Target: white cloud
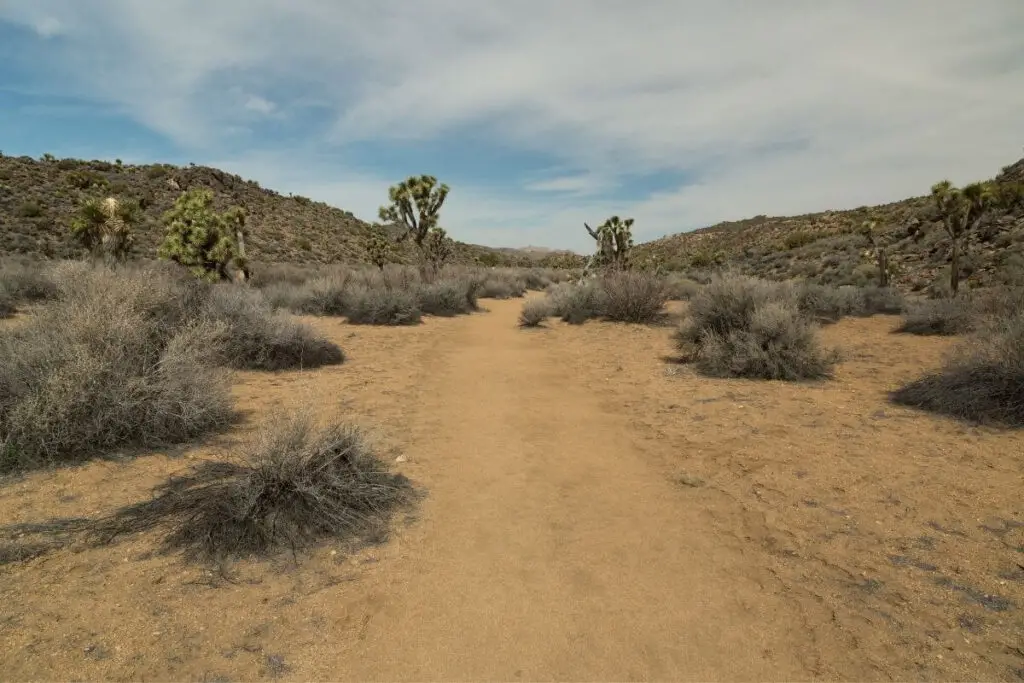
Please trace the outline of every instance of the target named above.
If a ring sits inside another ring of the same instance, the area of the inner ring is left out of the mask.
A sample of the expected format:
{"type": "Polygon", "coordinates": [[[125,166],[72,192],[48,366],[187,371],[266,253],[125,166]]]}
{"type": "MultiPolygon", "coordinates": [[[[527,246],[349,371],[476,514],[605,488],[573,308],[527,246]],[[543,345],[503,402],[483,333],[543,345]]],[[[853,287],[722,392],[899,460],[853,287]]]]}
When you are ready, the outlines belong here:
{"type": "Polygon", "coordinates": [[[50,38],[59,35],[63,32],[63,27],[60,21],[51,16],[43,16],[33,23],[33,27],[37,34],[44,38],[50,38]]]}
{"type": "Polygon", "coordinates": [[[265,115],[273,113],[276,109],[276,105],[271,101],[259,96],[251,95],[246,98],[244,105],[245,109],[265,115]]]}
{"type": "MultiPolygon", "coordinates": [[[[513,2],[446,0],[248,0],[140,2],[125,0],[8,0],[0,14],[34,27],[49,16],[59,22],[76,53],[58,53],[73,82],[189,148],[210,149],[240,113],[219,97],[226,83],[260,91],[244,109],[282,115],[294,101],[274,95],[275,88],[293,89],[336,114],[329,140],[304,140],[306,150],[364,140],[458,136],[461,124],[482,125],[497,144],[552,154],[568,172],[556,177],[531,177],[502,189],[455,186],[446,218],[453,230],[471,239],[590,248],[579,224],[612,212],[636,216],[638,235],[649,237],[731,218],[882,202],[924,192],[935,179],[949,175],[956,182],[989,176],[1021,154],[1024,137],[1019,112],[1024,110],[1024,3],[1011,0],[901,0],[772,0],[648,0],[640,4],[609,0],[520,0],[513,2]],[[598,199],[628,174],[650,174],[662,169],[693,176],[688,185],[618,204],[598,199]]],[[[377,177],[357,178],[293,149],[265,169],[242,151],[219,147],[215,153],[270,187],[279,176],[293,191],[328,199],[371,220],[388,181],[377,177]]]]}

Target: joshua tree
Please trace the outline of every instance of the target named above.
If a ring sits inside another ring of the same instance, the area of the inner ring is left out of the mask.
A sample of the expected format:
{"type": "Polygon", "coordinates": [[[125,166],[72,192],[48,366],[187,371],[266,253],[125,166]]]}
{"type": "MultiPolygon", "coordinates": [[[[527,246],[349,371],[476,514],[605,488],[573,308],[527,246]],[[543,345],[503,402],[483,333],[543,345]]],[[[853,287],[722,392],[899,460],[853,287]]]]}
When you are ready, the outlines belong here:
{"type": "Polygon", "coordinates": [[[228,267],[234,266],[244,280],[249,274],[245,257],[245,211],[240,206],[233,207],[222,213],[213,211],[213,194],[211,190],[195,188],[184,193],[176,200],[174,207],[164,214],[163,221],[167,227],[166,236],[158,251],[159,256],[179,263],[190,269],[197,277],[213,281],[233,279],[228,267]]]}
{"type": "Polygon", "coordinates": [[[379,215],[381,220],[401,224],[405,230],[398,240],[403,240],[411,237],[416,245],[422,249],[431,229],[437,226],[439,218],[439,211],[449,192],[449,187],[443,183],[439,185],[436,176],[422,175],[418,177],[412,176],[389,189],[390,206],[380,206],[379,215]]]}
{"type": "Polygon", "coordinates": [[[877,231],[877,223],[873,221],[864,221],[861,227],[861,233],[869,242],[872,248],[877,262],[879,283],[879,287],[888,287],[890,283],[890,274],[887,253],[887,248],[881,241],[877,231]]]}
{"type": "Polygon", "coordinates": [[[584,271],[584,277],[596,270],[604,269],[624,270],[630,268],[630,254],[633,244],[631,229],[635,219],[629,218],[623,220],[616,216],[612,216],[596,229],[592,229],[588,224],[584,223],[586,230],[597,243],[597,251],[590,259],[584,271]]]}
{"type": "Polygon", "coordinates": [[[131,249],[134,239],[133,229],[138,217],[138,206],[132,202],[123,201],[111,196],[102,200],[90,199],[83,204],[72,221],[71,230],[72,236],[89,251],[93,258],[105,257],[118,261],[124,261],[131,249]]]}
{"type": "Polygon", "coordinates": [[[960,267],[960,255],[964,245],[965,236],[976,229],[986,210],[995,203],[996,195],[992,182],[981,182],[969,184],[961,189],[954,186],[946,179],[932,186],[931,193],[942,218],[944,228],[950,239],[950,285],[951,293],[954,297],[959,290],[960,267]]]}
{"type": "Polygon", "coordinates": [[[371,262],[381,270],[389,263],[392,262],[394,254],[392,244],[382,228],[374,227],[364,242],[364,247],[371,262]]]}
{"type": "Polygon", "coordinates": [[[454,249],[454,243],[452,239],[448,237],[446,231],[440,227],[433,227],[430,231],[426,239],[423,244],[424,252],[435,273],[441,269],[446,261],[451,257],[454,249]]]}

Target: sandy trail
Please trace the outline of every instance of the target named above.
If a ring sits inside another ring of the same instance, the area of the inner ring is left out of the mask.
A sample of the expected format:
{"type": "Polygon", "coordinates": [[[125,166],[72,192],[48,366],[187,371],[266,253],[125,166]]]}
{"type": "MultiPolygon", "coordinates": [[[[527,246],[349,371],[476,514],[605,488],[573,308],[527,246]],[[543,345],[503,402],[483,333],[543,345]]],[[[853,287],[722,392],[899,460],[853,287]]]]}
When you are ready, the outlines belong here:
{"type": "Polygon", "coordinates": [[[403,555],[353,651],[337,663],[325,651],[323,668],[311,669],[310,676],[394,680],[766,679],[805,678],[810,674],[800,662],[799,616],[748,579],[742,552],[703,530],[681,488],[647,465],[634,449],[625,417],[610,412],[574,377],[573,349],[543,344],[514,325],[520,302],[488,302],[492,312],[458,321],[429,369],[417,412],[410,417],[412,462],[420,463],[429,492],[419,527],[403,540],[403,555]]]}
{"type": "MultiPolygon", "coordinates": [[[[600,323],[520,331],[515,321],[523,301],[486,301],[487,312],[402,329],[353,327],[337,319],[306,319],[350,353],[346,364],[304,372],[240,373],[234,392],[252,427],[277,404],[311,406],[324,421],[342,418],[373,428],[382,454],[406,460],[396,466],[427,492],[410,525],[397,524],[389,540],[350,556],[328,543],[298,563],[238,562],[231,584],[154,550],[157,539],[148,534],[99,548],[68,548],[33,560],[0,565],[0,667],[6,680],[723,680],[1015,680],[1023,678],[1024,511],[1021,507],[1024,434],[973,427],[887,404],[886,391],[938,364],[950,340],[891,335],[893,319],[845,320],[822,331],[822,340],[845,354],[833,380],[816,384],[707,379],[662,359],[671,349],[668,329],[600,323]]],[[[148,497],[151,487],[188,466],[190,458],[219,457],[234,435],[190,448],[34,474],[0,487],[0,520],[22,522],[92,515],[148,497]]]]}

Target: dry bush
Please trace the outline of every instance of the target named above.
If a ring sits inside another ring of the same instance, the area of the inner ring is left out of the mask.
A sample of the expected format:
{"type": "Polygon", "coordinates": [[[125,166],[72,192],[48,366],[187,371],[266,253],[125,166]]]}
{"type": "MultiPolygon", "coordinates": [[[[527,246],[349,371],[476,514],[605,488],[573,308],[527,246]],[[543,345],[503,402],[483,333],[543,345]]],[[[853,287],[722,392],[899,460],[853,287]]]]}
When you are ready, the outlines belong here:
{"type": "Polygon", "coordinates": [[[295,414],[272,419],[260,432],[245,454],[226,462],[206,462],[159,487],[151,500],[118,510],[91,527],[94,538],[105,543],[119,536],[160,529],[166,533],[164,548],[168,551],[184,551],[187,558],[206,561],[253,556],[272,556],[280,552],[307,548],[326,540],[347,542],[381,539],[394,512],[415,500],[415,491],[405,476],[390,473],[386,465],[372,452],[358,429],[340,424],[317,430],[308,416],[295,414]]]}
{"type": "Polygon", "coordinates": [[[891,394],[891,400],[896,403],[980,423],[987,423],[1019,428],[1024,427],[1024,310],[1009,317],[994,317],[986,320],[975,334],[953,352],[942,368],[904,386],[891,394]]]}
{"type": "Polygon", "coordinates": [[[150,273],[114,272],[82,266],[66,266],[55,273],[60,298],[41,307],[25,324],[0,335],[0,467],[7,470],[81,460],[125,446],[147,446],[183,442],[228,425],[233,415],[228,379],[216,366],[227,328],[199,316],[206,299],[206,286],[192,280],[179,280],[150,273]]]}
{"type": "Polygon", "coordinates": [[[477,298],[481,282],[469,275],[443,277],[432,282],[419,284],[414,290],[419,309],[425,314],[439,316],[452,316],[471,313],[478,310],[477,298]]]}
{"type": "Polygon", "coordinates": [[[948,336],[966,333],[973,329],[977,321],[973,300],[968,295],[955,298],[936,299],[915,301],[908,304],[901,323],[897,328],[896,332],[920,335],[939,335],[948,336]]]}
{"type": "Polygon", "coordinates": [[[549,291],[548,296],[552,313],[568,324],[581,324],[589,320],[603,316],[605,309],[604,292],[595,281],[590,280],[579,284],[564,283],[553,286],[549,291]]]}
{"type": "Polygon", "coordinates": [[[519,325],[522,327],[537,327],[543,324],[553,313],[551,303],[547,298],[535,298],[524,302],[519,318],[519,325]]]}
{"type": "Polygon", "coordinates": [[[415,290],[367,287],[366,285],[356,284],[345,289],[343,307],[349,323],[354,324],[385,325],[414,325],[421,321],[422,315],[415,290]]]}
{"type": "Polygon", "coordinates": [[[480,283],[479,295],[481,298],[504,299],[523,297],[528,288],[525,280],[515,275],[496,275],[490,274],[483,277],[480,283]]]}
{"type": "Polygon", "coordinates": [[[0,318],[12,317],[17,311],[17,299],[4,282],[0,280],[0,318]]]}
{"type": "Polygon", "coordinates": [[[51,276],[50,264],[41,261],[7,258],[0,262],[0,318],[13,315],[18,307],[26,303],[40,302],[55,298],[58,293],[57,285],[51,276]]]}
{"type": "Polygon", "coordinates": [[[635,271],[626,271],[606,275],[600,279],[599,286],[602,292],[603,308],[604,317],[612,321],[634,323],[652,323],[661,319],[668,295],[665,280],[660,276],[650,273],[635,271]]]}
{"type": "Polygon", "coordinates": [[[704,374],[717,377],[744,377],[793,381],[828,377],[837,359],[836,354],[823,350],[817,340],[816,327],[799,309],[795,292],[791,287],[740,276],[716,277],[691,300],[688,316],[676,334],[677,345],[687,360],[694,361],[698,370],[704,374]]]}
{"type": "Polygon", "coordinates": [[[675,274],[671,274],[666,278],[667,298],[672,301],[688,301],[699,291],[702,285],[696,281],[688,277],[675,274]]]}
{"type": "Polygon", "coordinates": [[[796,286],[797,305],[801,311],[820,322],[827,323],[836,322],[846,316],[866,317],[878,314],[898,314],[903,310],[904,304],[902,296],[898,291],[890,288],[872,287],[836,287],[811,283],[802,283],[796,286]]]}
{"type": "Polygon", "coordinates": [[[221,346],[222,355],[228,365],[237,369],[276,370],[319,367],[343,362],[344,354],[336,344],[319,336],[308,326],[296,321],[286,313],[275,310],[259,291],[226,284],[213,287],[205,316],[211,320],[225,323],[226,331],[221,346]]]}

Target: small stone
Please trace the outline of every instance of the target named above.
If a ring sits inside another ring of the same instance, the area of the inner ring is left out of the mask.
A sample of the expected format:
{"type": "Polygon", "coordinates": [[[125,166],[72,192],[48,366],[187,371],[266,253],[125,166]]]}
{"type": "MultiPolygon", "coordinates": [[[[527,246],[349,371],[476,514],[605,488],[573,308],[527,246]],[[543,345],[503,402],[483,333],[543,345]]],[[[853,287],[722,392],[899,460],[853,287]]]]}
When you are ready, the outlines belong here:
{"type": "Polygon", "coordinates": [[[695,488],[702,486],[705,482],[701,479],[683,472],[677,479],[678,483],[688,487],[695,488]]]}
{"type": "Polygon", "coordinates": [[[396,463],[404,463],[408,461],[408,460],[407,456],[403,455],[399,455],[395,460],[396,463]]]}

